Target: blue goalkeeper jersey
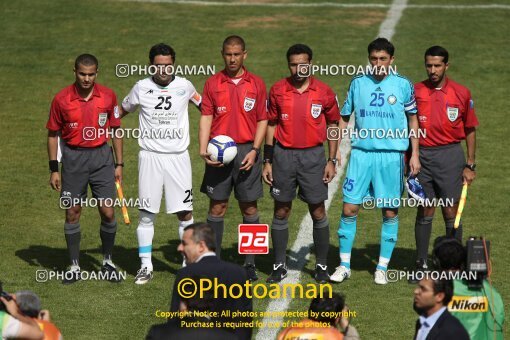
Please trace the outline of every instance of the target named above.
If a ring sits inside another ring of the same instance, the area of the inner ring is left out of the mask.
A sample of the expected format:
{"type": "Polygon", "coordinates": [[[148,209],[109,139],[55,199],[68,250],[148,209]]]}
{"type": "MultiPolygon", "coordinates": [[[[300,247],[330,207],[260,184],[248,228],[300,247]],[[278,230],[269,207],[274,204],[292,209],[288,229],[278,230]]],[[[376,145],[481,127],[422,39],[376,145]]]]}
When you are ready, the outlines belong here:
{"type": "Polygon", "coordinates": [[[362,75],[354,77],[351,82],[348,91],[341,113],[342,116],[348,116],[355,112],[355,123],[354,130],[351,136],[351,147],[370,151],[407,151],[409,144],[409,137],[408,122],[406,114],[416,114],[417,110],[413,84],[406,78],[396,73],[390,73],[381,82],[369,75],[362,75]]]}

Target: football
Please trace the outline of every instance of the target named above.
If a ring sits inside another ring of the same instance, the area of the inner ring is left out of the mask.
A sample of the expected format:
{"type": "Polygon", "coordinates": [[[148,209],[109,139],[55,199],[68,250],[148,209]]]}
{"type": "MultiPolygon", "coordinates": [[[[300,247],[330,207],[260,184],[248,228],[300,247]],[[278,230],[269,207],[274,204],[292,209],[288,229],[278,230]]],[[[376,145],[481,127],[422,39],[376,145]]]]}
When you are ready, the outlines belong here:
{"type": "Polygon", "coordinates": [[[210,159],[214,161],[218,161],[226,165],[233,161],[237,154],[237,146],[235,142],[231,137],[224,135],[218,135],[209,141],[207,151],[210,155],[210,159]]]}

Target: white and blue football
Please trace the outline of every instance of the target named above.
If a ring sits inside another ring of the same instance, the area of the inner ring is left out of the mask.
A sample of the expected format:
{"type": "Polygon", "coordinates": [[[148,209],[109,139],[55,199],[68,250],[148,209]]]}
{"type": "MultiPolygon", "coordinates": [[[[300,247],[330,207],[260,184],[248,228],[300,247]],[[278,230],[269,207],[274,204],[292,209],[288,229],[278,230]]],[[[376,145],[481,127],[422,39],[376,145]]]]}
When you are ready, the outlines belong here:
{"type": "Polygon", "coordinates": [[[237,146],[235,142],[231,137],[224,135],[218,135],[209,141],[207,151],[210,155],[210,159],[214,161],[218,161],[226,165],[233,161],[237,154],[237,146]]]}

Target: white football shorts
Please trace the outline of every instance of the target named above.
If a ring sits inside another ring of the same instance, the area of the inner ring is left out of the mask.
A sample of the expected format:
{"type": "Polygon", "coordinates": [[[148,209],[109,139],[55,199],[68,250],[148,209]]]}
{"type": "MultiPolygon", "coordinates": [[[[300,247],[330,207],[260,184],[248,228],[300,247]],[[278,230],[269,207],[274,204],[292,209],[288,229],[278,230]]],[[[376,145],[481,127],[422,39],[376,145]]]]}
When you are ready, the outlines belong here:
{"type": "Polygon", "coordinates": [[[143,209],[153,213],[159,213],[163,191],[165,192],[166,212],[170,214],[182,211],[193,211],[192,172],[191,163],[188,151],[176,154],[171,154],[157,153],[144,150],[140,150],[138,166],[139,174],[139,196],[140,202],[144,202],[143,209]]]}

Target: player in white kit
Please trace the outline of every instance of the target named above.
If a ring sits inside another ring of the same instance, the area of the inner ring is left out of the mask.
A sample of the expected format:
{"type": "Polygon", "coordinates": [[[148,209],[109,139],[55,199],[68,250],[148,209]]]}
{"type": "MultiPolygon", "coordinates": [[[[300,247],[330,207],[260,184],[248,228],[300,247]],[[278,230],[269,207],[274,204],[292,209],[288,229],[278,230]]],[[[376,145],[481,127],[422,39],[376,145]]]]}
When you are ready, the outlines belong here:
{"type": "Polygon", "coordinates": [[[166,210],[168,214],[176,214],[179,220],[179,234],[181,239],[185,227],[193,223],[192,210],[192,171],[190,159],[187,149],[190,141],[189,132],[188,105],[190,101],[199,107],[201,103],[201,97],[190,81],[172,74],[175,57],[175,51],[169,46],[161,43],[152,47],[149,54],[151,69],[157,69],[156,74],[137,82],[122,102],[122,115],[124,116],[140,107],[139,118],[139,135],[138,142],[140,147],[138,167],[139,173],[139,200],[147,204],[140,208],[139,223],[137,230],[141,267],[135,278],[135,284],[145,284],[153,278],[153,267],[151,259],[155,215],[159,213],[163,189],[165,193],[166,210]]]}

